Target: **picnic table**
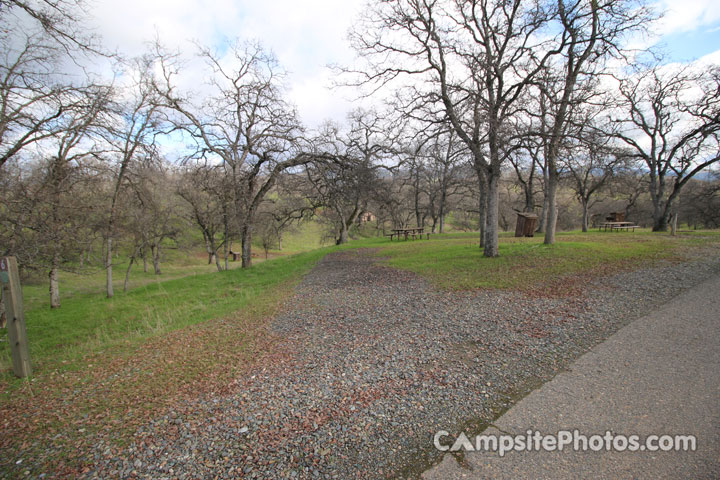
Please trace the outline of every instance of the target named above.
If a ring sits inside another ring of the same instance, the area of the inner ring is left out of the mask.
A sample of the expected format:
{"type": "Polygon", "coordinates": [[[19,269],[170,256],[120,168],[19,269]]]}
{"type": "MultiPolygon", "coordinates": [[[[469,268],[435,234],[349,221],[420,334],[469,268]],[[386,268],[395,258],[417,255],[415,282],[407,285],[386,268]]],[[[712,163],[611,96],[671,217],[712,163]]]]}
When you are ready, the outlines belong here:
{"type": "Polygon", "coordinates": [[[633,232],[635,228],[639,228],[639,225],[635,225],[633,222],[623,221],[608,221],[599,224],[599,230],[604,229],[605,232],[609,228],[611,232],[614,230],[620,231],[621,230],[630,230],[631,228],[633,232]]]}
{"type": "Polygon", "coordinates": [[[414,239],[418,238],[421,239],[424,233],[429,240],[430,232],[424,232],[424,227],[416,227],[414,228],[396,228],[392,229],[392,233],[385,236],[389,236],[391,241],[395,237],[399,240],[402,235],[406,241],[410,236],[414,239]]]}

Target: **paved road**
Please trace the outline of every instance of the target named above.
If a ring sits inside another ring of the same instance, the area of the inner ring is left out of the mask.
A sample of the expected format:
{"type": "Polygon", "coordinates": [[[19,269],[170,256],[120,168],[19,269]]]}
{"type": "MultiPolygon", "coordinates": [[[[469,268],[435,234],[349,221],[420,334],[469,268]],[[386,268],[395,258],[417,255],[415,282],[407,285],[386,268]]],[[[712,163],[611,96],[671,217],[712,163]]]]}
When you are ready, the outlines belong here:
{"type": "Polygon", "coordinates": [[[498,419],[484,434],[525,433],[529,428],[544,433],[577,429],[588,436],[610,430],[616,433],[645,435],[688,434],[697,436],[697,451],[693,452],[555,452],[511,452],[501,458],[495,453],[473,452],[466,454],[462,466],[448,453],[440,464],[423,474],[424,479],[517,478],[720,478],[720,277],[715,277],[680,295],[656,311],[633,322],[577,360],[568,372],[562,373],[523,399],[498,419]]]}

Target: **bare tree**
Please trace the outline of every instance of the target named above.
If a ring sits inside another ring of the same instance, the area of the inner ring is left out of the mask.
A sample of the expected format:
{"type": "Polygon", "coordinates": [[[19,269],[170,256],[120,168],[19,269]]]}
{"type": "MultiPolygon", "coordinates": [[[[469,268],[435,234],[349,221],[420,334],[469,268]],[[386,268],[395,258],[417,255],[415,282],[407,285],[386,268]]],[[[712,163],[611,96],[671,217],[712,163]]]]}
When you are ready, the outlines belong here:
{"type": "Polygon", "coordinates": [[[189,214],[189,220],[199,228],[202,234],[208,256],[208,264],[215,263],[219,272],[223,270],[218,252],[229,241],[229,235],[225,234],[220,240],[220,232],[227,232],[229,228],[227,216],[223,214],[224,210],[223,204],[227,203],[223,194],[223,177],[219,170],[211,166],[188,167],[182,172],[177,191],[180,197],[185,200],[190,207],[189,214]]]}
{"type": "Polygon", "coordinates": [[[624,101],[623,112],[614,118],[619,127],[616,136],[633,151],[633,156],[644,163],[649,173],[649,190],[653,205],[653,231],[666,231],[674,204],[684,186],[700,172],[720,160],[720,67],[696,73],[688,69],[673,70],[657,66],[620,81],[619,93],[624,101]]]}
{"type": "Polygon", "coordinates": [[[457,136],[452,128],[438,133],[427,147],[427,162],[423,170],[424,178],[424,186],[428,199],[429,214],[433,221],[431,228],[432,232],[444,233],[446,216],[452,209],[454,198],[465,191],[468,185],[462,175],[464,163],[468,156],[468,152],[463,143],[458,141],[457,136]]]}
{"type": "Polygon", "coordinates": [[[687,184],[683,192],[683,205],[680,211],[687,221],[689,226],[696,229],[700,226],[704,228],[720,228],[720,171],[709,172],[708,178],[702,179],[695,179],[687,184]]]}
{"type": "MultiPolygon", "coordinates": [[[[50,308],[60,308],[59,283],[59,271],[62,258],[62,248],[69,242],[74,242],[73,232],[68,230],[74,222],[68,222],[68,207],[66,199],[72,195],[74,183],[80,181],[78,174],[82,177],[83,169],[82,160],[90,156],[89,149],[95,147],[88,137],[97,127],[97,120],[107,105],[108,91],[105,87],[88,92],[84,108],[77,108],[69,114],[62,128],[62,133],[58,135],[55,154],[50,157],[47,172],[47,181],[49,189],[49,210],[45,230],[51,255],[49,278],[50,282],[50,308]],[[82,143],[90,143],[84,149],[82,143]]],[[[78,208],[75,203],[72,208],[78,208]]]]}
{"type": "Polygon", "coordinates": [[[313,206],[321,219],[330,225],[336,244],[343,244],[348,242],[350,228],[358,217],[366,210],[370,197],[370,190],[374,181],[370,164],[362,158],[352,156],[345,150],[345,146],[339,138],[337,130],[332,126],[326,125],[325,133],[328,137],[323,143],[323,148],[330,158],[319,159],[306,166],[307,179],[311,189],[308,195],[313,206]]]}
{"type": "Polygon", "coordinates": [[[251,266],[251,244],[252,230],[258,208],[282,171],[308,162],[311,156],[299,149],[301,129],[294,110],[282,98],[282,75],[274,58],[257,45],[236,43],[230,46],[227,55],[223,57],[205,48],[200,48],[199,56],[206,61],[211,73],[207,88],[211,91],[199,101],[194,100],[192,95],[179,93],[175,78],[179,72],[177,58],[166,54],[158,46],[157,53],[163,74],[162,83],[156,83],[156,90],[163,96],[165,105],[175,112],[174,123],[196,142],[198,148],[190,154],[190,159],[201,162],[209,161],[219,164],[231,187],[233,212],[242,242],[242,267],[251,266]]]}
{"type": "Polygon", "coordinates": [[[275,248],[283,250],[283,237],[285,233],[292,230],[296,225],[312,216],[314,209],[307,199],[299,195],[300,189],[295,187],[291,192],[279,192],[275,198],[269,198],[262,204],[258,213],[258,231],[266,260],[270,249],[275,248]]]}
{"type": "Polygon", "coordinates": [[[607,184],[614,174],[616,167],[623,162],[624,157],[622,152],[613,149],[608,145],[610,138],[602,135],[597,129],[581,129],[581,134],[576,145],[567,149],[562,162],[570,176],[570,185],[581,205],[582,211],[581,227],[583,232],[587,232],[589,224],[589,210],[597,198],[596,194],[607,184]]]}
{"type": "Polygon", "coordinates": [[[43,143],[43,153],[32,157],[25,155],[22,163],[8,188],[10,196],[5,198],[4,219],[11,227],[17,239],[9,243],[10,253],[19,257],[24,268],[41,269],[49,273],[50,308],[60,308],[59,271],[75,261],[80,251],[76,235],[81,230],[93,203],[83,201],[86,197],[83,185],[93,180],[89,162],[95,146],[90,136],[97,127],[96,121],[106,104],[108,91],[104,88],[87,88],[74,91],[72,103],[57,120],[55,127],[57,132],[54,137],[45,139],[43,143]]]}
{"type": "Polygon", "coordinates": [[[42,34],[53,41],[53,43],[67,54],[73,56],[80,52],[94,55],[98,54],[105,55],[100,46],[98,37],[88,30],[86,23],[88,6],[83,0],[1,0],[0,5],[0,21],[7,25],[11,23],[21,25],[24,30],[29,30],[42,34]]]}
{"type": "Polygon", "coordinates": [[[366,212],[370,201],[378,187],[378,170],[392,170],[394,165],[388,165],[385,158],[394,135],[390,133],[391,129],[384,121],[384,117],[373,110],[358,109],[350,113],[348,129],[344,131],[336,124],[326,123],[314,143],[317,150],[315,160],[306,167],[307,180],[311,186],[310,199],[316,208],[322,207],[323,216],[334,226],[336,244],[343,244],[349,240],[349,230],[361,214],[366,212]]]}
{"type": "Polygon", "coordinates": [[[624,59],[622,42],[628,34],[645,28],[652,19],[650,12],[635,0],[605,0],[588,2],[576,1],[567,2],[559,0],[557,4],[557,18],[562,30],[559,48],[561,55],[555,57],[546,66],[545,82],[538,83],[542,96],[547,99],[548,105],[545,123],[547,127],[545,134],[545,161],[547,168],[547,217],[544,243],[554,244],[557,219],[556,197],[559,179],[559,156],[565,140],[574,108],[586,104],[595,94],[594,86],[607,58],[614,57],[624,59]]]}
{"type": "Polygon", "coordinates": [[[418,76],[423,80],[408,96],[422,102],[436,102],[441,104],[453,128],[471,153],[482,195],[480,202],[483,217],[487,215],[487,227],[484,239],[484,254],[491,257],[498,256],[498,188],[504,162],[513,149],[512,132],[509,120],[519,113],[523,92],[549,59],[561,52],[566,38],[546,40],[542,34],[554,12],[541,2],[501,1],[473,1],[469,2],[398,0],[376,4],[365,23],[352,37],[356,49],[368,59],[369,64],[362,80],[387,84],[404,75],[418,76]]]}
{"type": "Polygon", "coordinates": [[[4,26],[0,31],[0,168],[11,158],[29,146],[55,135],[62,122],[58,120],[68,108],[68,97],[73,97],[74,81],[61,73],[63,62],[81,52],[94,55],[101,53],[97,40],[83,25],[84,14],[83,5],[79,0],[43,0],[39,1],[3,0],[0,4],[0,22],[4,26]]]}
{"type": "Polygon", "coordinates": [[[535,199],[537,182],[538,160],[543,157],[539,154],[541,147],[540,142],[534,141],[535,139],[528,136],[523,142],[523,148],[516,150],[513,154],[509,156],[509,161],[516,175],[517,181],[522,189],[524,202],[523,209],[524,212],[533,212],[535,208],[535,199]]]}
{"type": "Polygon", "coordinates": [[[143,158],[150,159],[156,157],[154,150],[156,137],[159,132],[161,119],[158,99],[152,83],[152,61],[148,56],[134,60],[129,67],[128,73],[133,79],[126,88],[116,88],[116,96],[105,124],[105,139],[108,145],[108,150],[105,155],[109,174],[112,179],[112,190],[106,217],[105,242],[106,294],[109,299],[114,296],[113,281],[113,252],[116,226],[122,190],[127,186],[127,176],[133,162],[143,158]]]}
{"type": "Polygon", "coordinates": [[[401,227],[410,225],[410,220],[416,215],[410,203],[406,201],[408,181],[408,175],[405,169],[398,168],[378,178],[378,186],[373,197],[369,203],[371,211],[375,214],[380,225],[381,233],[384,233],[385,222],[389,221],[391,225],[401,227]]]}
{"type": "Polygon", "coordinates": [[[60,54],[52,43],[40,35],[24,35],[22,42],[9,33],[0,34],[0,168],[9,160],[29,146],[52,136],[58,131],[59,120],[66,108],[70,89],[56,72],[60,54]]]}
{"type": "Polygon", "coordinates": [[[423,195],[428,193],[424,183],[425,166],[422,149],[423,145],[421,144],[412,149],[406,154],[407,158],[404,163],[408,177],[405,182],[412,192],[413,208],[417,227],[424,227],[425,220],[428,214],[428,206],[423,195]]]}
{"type": "Polygon", "coordinates": [[[146,264],[147,252],[151,255],[155,275],[161,275],[161,251],[164,240],[175,240],[181,229],[179,219],[180,211],[173,181],[168,171],[168,166],[161,161],[152,160],[149,162],[141,163],[127,176],[131,192],[127,207],[129,220],[125,228],[132,238],[130,253],[130,260],[126,274],[124,286],[126,292],[131,269],[135,261],[141,256],[146,264]]]}
{"type": "MultiPolygon", "coordinates": [[[[363,24],[351,37],[355,47],[368,61],[367,69],[359,72],[361,83],[387,85],[411,74],[421,80],[405,88],[411,91],[406,97],[422,103],[435,102],[441,104],[452,126],[471,152],[479,181],[487,186],[487,217],[484,251],[486,256],[498,256],[498,188],[504,162],[517,145],[511,120],[523,114],[523,94],[536,77],[554,61],[564,73],[564,85],[554,107],[548,143],[548,165],[552,171],[563,134],[568,106],[572,100],[575,86],[588,63],[603,57],[620,35],[646,21],[643,9],[632,8],[637,2],[616,1],[570,2],[535,2],[480,0],[465,2],[447,1],[396,0],[376,3],[363,24]]],[[[549,224],[554,225],[545,236],[548,243],[554,241],[555,210],[554,205],[555,173],[549,175],[549,224]]]]}

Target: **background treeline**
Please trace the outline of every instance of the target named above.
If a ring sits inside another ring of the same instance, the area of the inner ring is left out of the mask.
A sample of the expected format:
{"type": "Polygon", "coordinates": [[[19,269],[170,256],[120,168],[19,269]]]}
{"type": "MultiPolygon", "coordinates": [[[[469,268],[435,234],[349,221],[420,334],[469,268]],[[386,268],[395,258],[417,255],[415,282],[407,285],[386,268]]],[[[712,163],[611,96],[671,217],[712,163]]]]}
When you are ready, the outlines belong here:
{"type": "Polygon", "coordinates": [[[125,287],[135,265],[161,273],[164,250],[204,248],[208,262],[222,272],[236,256],[246,268],[252,264],[253,249],[282,249],[283,235],[304,221],[320,222],[330,240],[342,244],[358,232],[380,235],[393,226],[425,226],[429,231],[478,230],[486,256],[497,256],[497,231],[513,229],[517,212],[536,212],[546,243],[553,243],[555,229],[587,229],[610,212],[623,212],[634,222],[660,232],[679,221],[691,228],[716,228],[720,220],[720,176],[714,167],[720,158],[720,68],[665,64],[647,52],[642,57],[623,49],[629,35],[646,29],[655,16],[642,3],[625,1],[573,2],[371,2],[351,39],[363,63],[337,73],[343,84],[385,92],[372,106],[353,110],[344,123],[329,122],[310,130],[285,98],[284,73],[273,56],[256,43],[237,41],[218,52],[200,45],[191,60],[155,42],[142,57],[130,59],[104,51],[98,39],[83,33],[82,4],[60,0],[34,5],[16,1],[0,3],[0,18],[7,27],[0,34],[0,255],[16,255],[25,274],[48,275],[51,307],[60,307],[60,270],[105,269],[107,297],[113,297],[113,268],[123,259],[125,287]]]}

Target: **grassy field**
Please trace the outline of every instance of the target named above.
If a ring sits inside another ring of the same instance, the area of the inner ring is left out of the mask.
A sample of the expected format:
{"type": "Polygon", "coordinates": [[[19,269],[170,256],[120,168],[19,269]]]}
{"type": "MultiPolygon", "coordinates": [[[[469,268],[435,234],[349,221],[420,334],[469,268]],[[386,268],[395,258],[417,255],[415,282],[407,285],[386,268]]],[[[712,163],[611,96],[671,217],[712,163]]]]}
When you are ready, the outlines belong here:
{"type": "MultiPolygon", "coordinates": [[[[246,308],[263,296],[272,295],[274,289],[286,290],[307,271],[326,253],[322,249],[263,262],[250,269],[234,269],[224,272],[208,271],[207,266],[188,267],[181,265],[166,267],[166,273],[160,276],[139,273],[140,284],[126,293],[117,293],[113,299],[103,298],[101,274],[83,276],[77,275],[65,282],[68,286],[60,309],[54,310],[47,308],[47,299],[39,293],[44,287],[33,285],[24,288],[27,330],[33,362],[38,373],[61,362],[70,369],[75,359],[96,351],[110,349],[197,323],[218,318],[246,308]]],[[[5,344],[0,344],[0,349],[9,366],[9,352],[5,344]]]]}
{"type": "MultiPolygon", "coordinates": [[[[555,246],[542,245],[542,238],[513,238],[510,233],[501,235],[500,258],[483,258],[476,232],[435,235],[429,240],[391,242],[386,238],[368,237],[340,247],[319,248],[320,228],[313,222],[286,238],[283,252],[272,252],[275,258],[262,262],[262,251],[251,269],[216,272],[200,251],[190,255],[169,251],[160,276],[135,270],[130,290],[109,299],[103,296],[103,271],[83,275],[64,274],[62,278],[62,308],[51,311],[47,306],[47,287],[43,284],[24,285],[27,327],[34,373],[31,381],[15,379],[11,373],[7,342],[0,342],[1,371],[0,385],[0,450],[44,452],[47,445],[60,445],[60,453],[45,460],[53,468],[75,468],[92,437],[87,432],[110,436],[115,443],[127,441],[136,427],[178,401],[207,391],[222,392],[236,376],[268,355],[275,340],[266,329],[267,321],[305,273],[328,252],[354,248],[372,248],[380,263],[418,273],[442,289],[460,290],[482,288],[540,289],[557,286],[560,281],[572,286],[576,279],[635,267],[665,259],[680,259],[702,246],[720,246],[720,231],[687,232],[674,237],[645,231],[629,232],[560,232],[555,246]]],[[[121,283],[123,270],[120,264],[116,275],[121,283]]]]}
{"type": "MultiPolygon", "coordinates": [[[[239,262],[233,262],[229,272],[217,272],[214,265],[207,265],[204,253],[200,251],[190,254],[169,250],[165,255],[161,276],[143,272],[140,265],[134,269],[129,292],[121,293],[124,268],[121,259],[116,267],[116,297],[109,300],[104,297],[104,271],[100,269],[84,274],[63,273],[61,279],[62,307],[57,310],[49,310],[46,282],[24,285],[23,290],[32,357],[38,372],[46,368],[72,368],[75,359],[92,352],[114,348],[201,322],[218,318],[247,307],[261,297],[270,295],[273,289],[284,290],[286,283],[295,281],[327,252],[337,247],[316,248],[320,245],[321,231],[318,223],[310,222],[288,235],[282,252],[272,251],[272,261],[265,262],[261,251],[252,270],[239,270],[239,262]]],[[[431,240],[389,242],[387,238],[370,237],[356,240],[341,248],[376,248],[381,262],[425,276],[439,288],[459,290],[482,288],[530,288],[551,280],[580,274],[620,268],[631,268],[639,263],[673,257],[689,247],[720,241],[720,232],[712,231],[689,232],[673,237],[648,231],[626,232],[559,232],[557,244],[545,246],[540,236],[533,238],[514,238],[509,232],[501,234],[500,257],[483,258],[476,233],[454,233],[432,236],[431,240]]],[[[3,373],[8,381],[10,360],[6,343],[0,343],[0,356],[4,361],[3,373]]]]}
{"type": "MultiPolygon", "coordinates": [[[[132,269],[129,284],[129,290],[174,279],[217,272],[216,265],[207,263],[207,254],[199,249],[190,252],[180,251],[175,248],[168,248],[163,250],[161,266],[162,275],[155,275],[151,261],[148,266],[148,272],[143,271],[142,263],[135,264],[132,269]]],[[[89,266],[76,273],[61,271],[60,278],[61,300],[79,295],[93,294],[102,295],[105,290],[105,271],[98,267],[89,266]]],[[[269,251],[269,259],[311,251],[328,245],[328,242],[321,242],[322,228],[317,222],[306,222],[286,235],[282,250],[274,249],[269,251]]],[[[49,305],[49,299],[47,279],[44,275],[36,274],[29,282],[23,285],[24,302],[32,308],[49,305]]],[[[122,292],[128,260],[125,256],[119,256],[114,260],[113,277],[114,290],[117,294],[122,292]]],[[[253,245],[253,262],[258,264],[266,260],[260,243],[253,245]]],[[[228,263],[231,270],[241,267],[240,261],[228,263]]]]}
{"type": "Polygon", "coordinates": [[[476,234],[451,234],[434,237],[430,240],[384,243],[378,255],[389,258],[385,262],[391,266],[412,271],[427,277],[439,288],[462,290],[481,288],[534,288],[546,282],[589,272],[601,272],[634,267],[639,264],[661,259],[678,258],[681,252],[689,248],[710,243],[720,244],[720,235],[716,232],[696,232],[673,237],[667,234],[646,231],[628,232],[559,232],[555,245],[543,245],[543,237],[525,238],[516,238],[507,233],[501,235],[499,251],[500,256],[496,258],[484,258],[476,234]]]}

